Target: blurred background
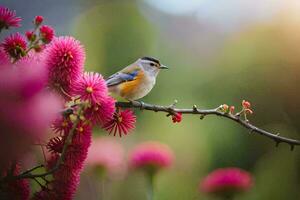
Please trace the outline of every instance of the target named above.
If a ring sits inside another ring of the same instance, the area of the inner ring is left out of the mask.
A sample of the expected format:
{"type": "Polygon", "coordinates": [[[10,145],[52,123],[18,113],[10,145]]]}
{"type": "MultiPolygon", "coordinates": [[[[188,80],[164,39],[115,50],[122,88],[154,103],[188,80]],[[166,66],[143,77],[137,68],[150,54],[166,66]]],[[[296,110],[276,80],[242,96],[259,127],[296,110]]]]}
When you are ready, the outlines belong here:
{"type": "MultiPolygon", "coordinates": [[[[300,116],[300,0],[221,0],[217,1],[203,0],[76,0],[0,0],[1,4],[17,11],[17,15],[23,17],[23,32],[31,27],[31,20],[37,15],[44,15],[46,23],[56,28],[56,35],[72,35],[82,42],[86,50],[86,70],[99,72],[106,77],[143,56],[148,55],[158,58],[171,69],[167,71],[161,72],[154,89],[143,101],[155,104],[169,105],[177,98],[179,107],[190,108],[195,104],[200,108],[214,108],[225,103],[240,108],[241,100],[246,99],[251,101],[254,113],[249,119],[257,126],[281,135],[300,139],[300,125],[298,121],[300,116]]],[[[137,110],[137,118],[136,130],[125,137],[114,139],[124,147],[126,152],[140,142],[151,140],[159,141],[170,146],[176,154],[176,160],[173,167],[160,173],[156,180],[155,199],[162,200],[213,199],[198,192],[198,183],[208,173],[216,168],[236,166],[249,171],[253,174],[255,185],[251,191],[237,198],[244,200],[261,200],[270,199],[275,200],[300,199],[299,147],[292,152],[287,144],[281,144],[276,149],[275,142],[259,135],[249,134],[247,130],[234,123],[217,117],[209,116],[202,120],[194,116],[183,116],[183,122],[174,125],[164,114],[137,110]]],[[[122,199],[134,200],[145,199],[145,179],[140,173],[130,172],[122,177],[103,181],[97,174],[85,171],[82,175],[82,181],[75,199],[100,199],[97,195],[105,183],[105,199],[117,200],[122,199]]],[[[101,130],[95,130],[94,136],[104,136],[108,134],[101,130]]]]}

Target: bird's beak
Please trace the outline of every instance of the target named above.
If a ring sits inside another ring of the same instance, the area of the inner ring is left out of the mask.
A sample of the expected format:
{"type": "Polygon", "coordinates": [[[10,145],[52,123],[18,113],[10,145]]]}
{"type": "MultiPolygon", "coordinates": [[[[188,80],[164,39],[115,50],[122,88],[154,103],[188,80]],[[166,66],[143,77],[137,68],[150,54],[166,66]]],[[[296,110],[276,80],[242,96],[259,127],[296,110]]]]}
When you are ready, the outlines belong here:
{"type": "Polygon", "coordinates": [[[170,69],[168,67],[164,65],[160,65],[159,69],[170,69]]]}

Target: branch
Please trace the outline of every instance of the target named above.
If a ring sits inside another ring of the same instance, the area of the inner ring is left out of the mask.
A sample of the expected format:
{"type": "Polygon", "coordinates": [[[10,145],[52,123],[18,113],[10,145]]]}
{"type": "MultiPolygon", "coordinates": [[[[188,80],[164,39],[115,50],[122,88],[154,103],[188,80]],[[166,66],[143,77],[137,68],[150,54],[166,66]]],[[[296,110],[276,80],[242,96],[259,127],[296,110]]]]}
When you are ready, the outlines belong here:
{"type": "Polygon", "coordinates": [[[292,139],[285,137],[279,136],[279,134],[275,134],[259,128],[250,123],[248,120],[242,120],[239,114],[234,115],[230,113],[220,111],[220,107],[213,109],[198,109],[195,105],[190,109],[181,109],[175,108],[175,106],[176,102],[170,106],[166,106],[154,105],[142,102],[136,101],[132,101],[130,102],[117,102],[116,105],[117,107],[128,108],[137,108],[143,110],[147,110],[157,112],[164,112],[168,114],[166,115],[171,115],[175,113],[189,114],[200,115],[201,120],[202,119],[208,115],[215,115],[229,119],[236,122],[237,123],[250,130],[250,133],[257,133],[269,138],[275,141],[277,147],[280,143],[286,143],[290,145],[291,150],[293,150],[295,145],[300,145],[300,141],[298,140],[292,139]]]}

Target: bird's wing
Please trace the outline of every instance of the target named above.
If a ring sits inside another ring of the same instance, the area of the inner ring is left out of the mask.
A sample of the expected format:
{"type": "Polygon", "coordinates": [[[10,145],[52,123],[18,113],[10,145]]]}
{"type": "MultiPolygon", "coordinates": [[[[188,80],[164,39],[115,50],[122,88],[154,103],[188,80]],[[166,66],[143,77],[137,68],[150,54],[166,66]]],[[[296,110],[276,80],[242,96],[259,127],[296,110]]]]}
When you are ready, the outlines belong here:
{"type": "Polygon", "coordinates": [[[142,70],[137,66],[128,66],[122,70],[110,76],[106,81],[107,86],[109,87],[117,85],[123,82],[131,81],[135,79],[137,77],[139,70],[142,70]]]}

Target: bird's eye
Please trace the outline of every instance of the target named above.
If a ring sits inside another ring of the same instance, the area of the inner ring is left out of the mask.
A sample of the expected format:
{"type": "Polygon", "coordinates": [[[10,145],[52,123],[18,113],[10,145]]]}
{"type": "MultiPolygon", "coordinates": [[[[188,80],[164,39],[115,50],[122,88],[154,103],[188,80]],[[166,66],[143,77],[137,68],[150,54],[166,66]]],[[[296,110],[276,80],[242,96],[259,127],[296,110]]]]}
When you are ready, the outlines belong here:
{"type": "Polygon", "coordinates": [[[154,63],[150,63],[150,66],[155,66],[155,64],[154,63]]]}

